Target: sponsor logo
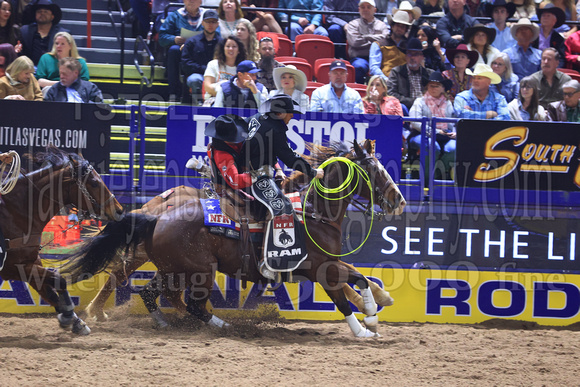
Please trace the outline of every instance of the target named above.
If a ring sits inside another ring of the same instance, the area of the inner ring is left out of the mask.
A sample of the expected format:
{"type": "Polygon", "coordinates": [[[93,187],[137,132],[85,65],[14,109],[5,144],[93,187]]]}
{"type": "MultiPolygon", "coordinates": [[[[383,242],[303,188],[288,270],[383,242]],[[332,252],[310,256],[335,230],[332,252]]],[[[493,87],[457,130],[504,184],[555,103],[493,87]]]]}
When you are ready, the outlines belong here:
{"type": "Polygon", "coordinates": [[[276,210],[280,210],[284,207],[284,203],[282,199],[277,199],[275,200],[269,202],[269,203],[272,208],[276,210]]]}
{"type": "MultiPolygon", "coordinates": [[[[274,233],[273,238],[274,245],[280,248],[285,248],[294,245],[295,237],[294,220],[292,214],[283,214],[285,215],[276,216],[273,220],[273,229],[274,233]]],[[[283,256],[281,251],[279,256],[283,256]]],[[[295,255],[293,254],[287,254],[290,255],[295,255]]]]}
{"type": "Polygon", "coordinates": [[[256,184],[257,187],[261,190],[265,190],[269,188],[270,188],[270,183],[268,179],[260,179],[256,184]]]}
{"type": "Polygon", "coordinates": [[[302,254],[302,249],[300,248],[295,248],[293,249],[286,249],[278,251],[268,251],[268,258],[286,257],[286,256],[290,257],[291,256],[301,256],[302,254]]]}

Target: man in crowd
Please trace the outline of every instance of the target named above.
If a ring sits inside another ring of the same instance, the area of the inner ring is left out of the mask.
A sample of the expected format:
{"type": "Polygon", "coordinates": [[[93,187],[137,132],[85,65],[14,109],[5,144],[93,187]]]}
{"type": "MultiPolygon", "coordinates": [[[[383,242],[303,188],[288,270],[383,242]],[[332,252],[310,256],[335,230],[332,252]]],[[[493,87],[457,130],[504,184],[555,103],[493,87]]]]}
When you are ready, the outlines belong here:
{"type": "Polygon", "coordinates": [[[378,75],[386,79],[389,75],[392,69],[397,66],[406,63],[406,55],[398,49],[398,46],[407,40],[405,36],[411,24],[410,18],[408,13],[404,11],[399,11],[394,14],[391,20],[391,33],[384,41],[382,39],[372,43],[370,47],[369,58],[370,75],[378,75]]]}
{"type": "Polygon", "coordinates": [[[388,33],[388,28],[385,23],[375,18],[376,9],[374,0],[360,0],[358,7],[360,18],[351,21],[345,26],[346,36],[349,47],[349,54],[351,62],[355,69],[355,78],[357,83],[363,84],[365,78],[369,71],[369,58],[370,48],[372,43],[385,41],[388,33]]]}
{"type": "Polygon", "coordinates": [[[44,99],[46,101],[64,102],[85,103],[98,103],[103,101],[102,94],[96,85],[89,81],[82,80],[79,76],[81,69],[81,64],[77,59],[68,57],[59,60],[59,67],[60,81],[50,87],[44,99]]]}
{"type": "Polygon", "coordinates": [[[511,26],[511,33],[517,42],[516,45],[505,50],[503,52],[507,53],[510,58],[514,74],[520,79],[533,73],[540,70],[541,54],[541,50],[531,47],[532,42],[538,38],[539,34],[539,27],[526,18],[520,18],[517,23],[511,26]]]}
{"type": "Polygon", "coordinates": [[[423,95],[423,85],[428,84],[429,75],[434,71],[426,68],[421,64],[425,61],[421,42],[416,38],[412,38],[407,41],[406,47],[401,46],[400,48],[406,55],[406,61],[407,63],[394,68],[389,75],[387,83],[387,94],[396,98],[409,109],[415,100],[423,95]]]}
{"type": "Polygon", "coordinates": [[[258,109],[267,99],[268,95],[268,91],[263,85],[256,81],[256,73],[260,71],[255,63],[249,60],[244,60],[238,64],[236,69],[237,74],[228,81],[222,83],[218,89],[214,106],[215,107],[248,108],[258,109]]]}
{"type": "Polygon", "coordinates": [[[274,68],[284,67],[284,65],[275,60],[275,47],[272,38],[266,36],[259,40],[259,51],[261,58],[258,63],[258,67],[261,71],[257,73],[257,80],[262,84],[270,91],[276,89],[273,77],[273,72],[274,68]]]}
{"type": "MultiPolygon", "coordinates": [[[[344,44],[346,41],[345,29],[347,24],[356,18],[356,16],[348,15],[334,15],[328,14],[325,19],[328,24],[327,28],[329,37],[332,42],[344,44]]],[[[357,12],[358,0],[325,0],[323,10],[328,11],[338,11],[357,12]]],[[[337,58],[346,59],[346,48],[342,45],[337,45],[335,48],[335,57],[337,58]]]]}
{"type": "Polygon", "coordinates": [[[506,2],[506,0],[496,0],[495,2],[489,3],[487,16],[493,19],[492,23],[487,24],[487,26],[496,30],[496,37],[491,45],[501,51],[516,45],[516,40],[512,37],[510,28],[507,25],[507,19],[512,18],[515,12],[516,8],[515,4],[511,2],[506,2]]]}
{"type": "Polygon", "coordinates": [[[208,62],[213,59],[215,49],[220,38],[216,31],[219,25],[217,11],[213,10],[207,10],[204,14],[202,23],[203,27],[203,33],[192,37],[187,40],[183,47],[181,57],[181,68],[183,73],[186,77],[186,83],[192,92],[192,102],[195,107],[204,100],[201,92],[204,79],[204,75],[208,62]]]}
{"type": "Polygon", "coordinates": [[[537,82],[539,86],[539,103],[547,110],[549,103],[563,100],[562,85],[571,80],[570,76],[557,70],[560,59],[560,55],[557,50],[551,47],[549,47],[542,51],[541,62],[541,70],[531,75],[537,82]]]}
{"type": "MultiPolygon", "coordinates": [[[[298,13],[293,13],[291,16],[290,24],[289,28],[291,33],[291,40],[295,41],[296,36],[303,34],[314,34],[324,36],[328,36],[326,29],[321,26],[322,22],[322,14],[298,13]]],[[[278,8],[282,9],[300,9],[321,11],[323,7],[323,0],[279,0],[278,8]]],[[[278,15],[281,20],[287,19],[287,14],[283,12],[279,12],[278,15]]]]}
{"type": "Polygon", "coordinates": [[[312,93],[310,110],[332,113],[338,113],[363,114],[363,105],[362,100],[358,92],[346,86],[346,82],[348,74],[348,70],[345,63],[340,60],[335,60],[330,64],[329,76],[330,84],[321,87],[317,89],[312,93]]]}
{"type": "Polygon", "coordinates": [[[559,67],[564,67],[565,49],[565,39],[556,29],[565,23],[566,17],[565,12],[557,6],[549,3],[543,8],[539,8],[537,11],[537,15],[540,21],[540,25],[539,38],[532,42],[532,47],[537,48],[542,51],[549,47],[553,47],[558,51],[560,59],[559,62],[559,67]]]}
{"type": "Polygon", "coordinates": [[[60,7],[49,0],[40,0],[32,6],[32,12],[35,16],[36,22],[23,26],[21,30],[22,36],[22,54],[28,57],[37,65],[41,56],[45,53],[51,51],[53,46],[54,36],[59,32],[69,32],[58,24],[62,17],[62,12],[60,7]]]}
{"type": "Polygon", "coordinates": [[[456,95],[454,103],[454,109],[458,118],[475,119],[511,120],[506,100],[504,96],[489,89],[490,84],[497,84],[501,82],[500,76],[494,73],[488,65],[481,63],[476,64],[473,72],[467,68],[466,73],[473,76],[472,88],[456,95]]]}
{"type": "Polygon", "coordinates": [[[563,100],[555,102],[549,104],[548,109],[548,114],[552,121],[572,122],[576,123],[580,122],[580,83],[576,80],[567,81],[562,87],[563,95],[563,100]]]}
{"type": "Polygon", "coordinates": [[[471,27],[478,22],[476,19],[468,15],[465,11],[465,0],[449,0],[448,4],[449,8],[449,12],[438,21],[436,25],[436,29],[442,46],[446,48],[456,48],[459,44],[463,42],[463,33],[465,29],[471,27]]]}

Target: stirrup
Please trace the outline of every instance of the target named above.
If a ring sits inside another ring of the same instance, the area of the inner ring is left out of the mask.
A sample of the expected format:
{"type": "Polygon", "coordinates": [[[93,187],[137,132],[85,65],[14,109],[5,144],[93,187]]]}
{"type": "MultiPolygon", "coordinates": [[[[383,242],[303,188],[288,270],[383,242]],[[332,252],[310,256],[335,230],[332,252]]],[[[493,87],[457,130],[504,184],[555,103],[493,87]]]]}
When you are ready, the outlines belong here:
{"type": "Polygon", "coordinates": [[[277,273],[267,268],[265,264],[265,260],[260,263],[259,270],[261,274],[261,275],[268,279],[275,281],[277,276],[277,273]]]}

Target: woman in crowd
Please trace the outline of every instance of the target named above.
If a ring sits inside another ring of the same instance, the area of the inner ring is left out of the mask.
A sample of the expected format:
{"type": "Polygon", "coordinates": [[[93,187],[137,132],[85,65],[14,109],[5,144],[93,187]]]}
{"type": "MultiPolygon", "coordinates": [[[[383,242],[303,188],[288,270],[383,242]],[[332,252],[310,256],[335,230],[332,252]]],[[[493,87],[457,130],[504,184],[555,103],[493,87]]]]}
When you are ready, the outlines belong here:
{"type": "Polygon", "coordinates": [[[35,75],[41,88],[55,84],[60,81],[60,76],[58,62],[59,60],[68,57],[76,58],[80,63],[82,67],[79,77],[85,81],[89,81],[89,73],[86,61],[79,55],[77,47],[73,37],[67,32],[58,32],[55,36],[53,46],[51,51],[42,55],[39,61],[35,75]]]}
{"type": "Polygon", "coordinates": [[[368,114],[396,115],[403,116],[403,112],[401,104],[397,98],[387,95],[387,87],[385,79],[383,77],[375,75],[371,77],[368,83],[366,96],[363,98],[364,112],[368,114]]]}
{"type": "Polygon", "coordinates": [[[464,38],[468,43],[467,48],[479,54],[478,63],[483,63],[490,66],[492,59],[501,52],[490,44],[495,40],[496,30],[492,28],[489,28],[481,24],[477,24],[472,27],[465,29],[464,38]]]}
{"type": "Polygon", "coordinates": [[[307,82],[306,74],[292,65],[288,65],[285,67],[281,67],[273,69],[273,77],[276,89],[271,91],[269,97],[279,94],[285,94],[291,97],[295,101],[299,103],[301,112],[306,112],[310,110],[310,101],[308,96],[303,92],[306,90],[307,82]]]}
{"type": "Polygon", "coordinates": [[[423,47],[423,53],[425,60],[425,67],[437,71],[444,71],[445,56],[444,51],[441,47],[439,39],[437,37],[436,31],[431,27],[427,25],[420,26],[416,36],[422,43],[423,47]]]}
{"type": "Polygon", "coordinates": [[[442,75],[453,83],[452,84],[448,91],[448,96],[450,101],[453,102],[456,95],[461,92],[470,89],[472,84],[472,76],[466,73],[466,69],[474,66],[478,59],[479,55],[477,52],[469,50],[466,45],[460,44],[454,49],[446,49],[446,56],[448,59],[455,67],[452,69],[444,71],[442,75]]]}
{"type": "Polygon", "coordinates": [[[8,43],[14,46],[16,53],[20,53],[22,49],[22,43],[21,45],[22,37],[20,31],[19,26],[15,24],[15,14],[13,11],[13,7],[11,2],[7,0],[0,0],[0,44],[8,43]]]}
{"type": "Polygon", "coordinates": [[[6,69],[17,57],[17,55],[15,51],[14,46],[8,43],[3,43],[5,44],[0,44],[0,77],[3,77],[5,75],[6,69]]]}
{"type": "Polygon", "coordinates": [[[30,100],[39,101],[43,101],[42,93],[36,79],[33,75],[34,71],[34,65],[31,59],[25,56],[20,57],[15,59],[6,70],[6,74],[0,80],[0,99],[30,100]]]}
{"type": "MultiPolygon", "coordinates": [[[[429,77],[425,94],[421,97],[416,99],[408,115],[413,118],[420,118],[424,117],[431,118],[435,117],[442,118],[453,118],[454,114],[453,104],[449,100],[445,93],[451,86],[451,81],[443,77],[440,72],[434,71],[429,77]]],[[[446,174],[449,172],[455,157],[456,143],[454,126],[450,123],[437,123],[436,128],[436,142],[435,147],[436,153],[435,158],[442,161],[444,165],[446,174]]],[[[407,139],[410,149],[420,149],[421,139],[421,122],[411,122],[412,132],[407,139]]],[[[429,136],[432,129],[429,123],[427,129],[429,136]]]]}
{"type": "MultiPolygon", "coordinates": [[[[557,7],[564,11],[566,21],[577,21],[577,16],[576,5],[574,0],[544,0],[539,6],[539,8],[544,8],[548,4],[552,4],[557,7]]],[[[554,30],[560,33],[566,38],[567,38],[579,29],[577,27],[576,25],[570,26],[567,24],[563,24],[554,30]]]]}
{"type": "Polygon", "coordinates": [[[490,89],[504,95],[508,103],[518,96],[520,82],[518,82],[518,77],[513,73],[510,58],[506,53],[500,53],[492,59],[491,66],[493,72],[499,75],[501,79],[501,83],[493,85],[490,85],[490,89]]]}
{"type": "Polygon", "coordinates": [[[534,0],[512,0],[511,2],[516,5],[516,11],[513,18],[517,19],[524,18],[532,19],[536,14],[536,6],[534,0]]]}
{"type": "Polygon", "coordinates": [[[519,94],[518,98],[512,100],[508,105],[508,109],[510,114],[510,118],[515,121],[550,121],[550,117],[545,110],[539,103],[539,99],[538,90],[539,86],[536,80],[530,76],[526,76],[520,81],[519,94]]]}
{"type": "Polygon", "coordinates": [[[204,106],[213,105],[213,97],[217,94],[219,83],[229,80],[236,75],[236,67],[241,61],[246,60],[246,52],[243,44],[234,34],[219,42],[216,48],[214,59],[208,63],[204,76],[205,101],[204,106]]]}
{"type": "Polygon", "coordinates": [[[238,0],[221,0],[218,10],[219,21],[220,31],[221,38],[224,39],[232,35],[236,35],[236,29],[241,20],[248,20],[243,18],[243,13],[241,9],[241,6],[238,0]]]}
{"type": "MultiPolygon", "coordinates": [[[[255,11],[245,11],[245,18],[251,21],[257,31],[284,33],[274,16],[273,12],[255,11]]],[[[274,8],[272,9],[278,8],[278,0],[241,0],[240,2],[243,7],[274,8]]]]}
{"type": "Polygon", "coordinates": [[[255,27],[252,23],[245,19],[241,19],[236,28],[236,35],[240,40],[243,44],[246,51],[246,58],[253,61],[257,63],[260,59],[260,55],[258,51],[258,43],[256,31],[255,27]]]}

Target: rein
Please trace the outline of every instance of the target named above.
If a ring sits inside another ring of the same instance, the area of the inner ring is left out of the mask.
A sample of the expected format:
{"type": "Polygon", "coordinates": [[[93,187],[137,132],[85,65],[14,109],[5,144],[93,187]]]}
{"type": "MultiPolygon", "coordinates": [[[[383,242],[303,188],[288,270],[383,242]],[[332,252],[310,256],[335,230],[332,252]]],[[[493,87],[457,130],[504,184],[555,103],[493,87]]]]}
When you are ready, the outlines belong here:
{"type": "MultiPolygon", "coordinates": [[[[343,194],[348,188],[358,174],[366,182],[371,193],[373,191],[370,179],[367,173],[362,167],[346,157],[334,157],[322,163],[318,168],[324,168],[330,164],[336,162],[344,162],[348,167],[348,171],[346,179],[337,187],[333,188],[325,187],[319,179],[312,180],[305,195],[304,199],[303,208],[306,209],[306,199],[313,185],[317,192],[323,199],[330,200],[343,200],[353,194],[358,186],[358,178],[353,189],[347,193],[343,194]],[[330,197],[327,195],[343,195],[338,197],[330,197]]],[[[312,242],[322,251],[328,255],[335,257],[342,257],[353,253],[361,248],[367,241],[371,231],[374,219],[374,211],[371,211],[371,224],[364,240],[358,247],[350,252],[343,254],[334,254],[327,251],[320,246],[309,233],[306,221],[304,221],[304,225],[306,233],[312,242]]],[[[374,208],[373,195],[371,194],[370,208],[374,208]]]]}

